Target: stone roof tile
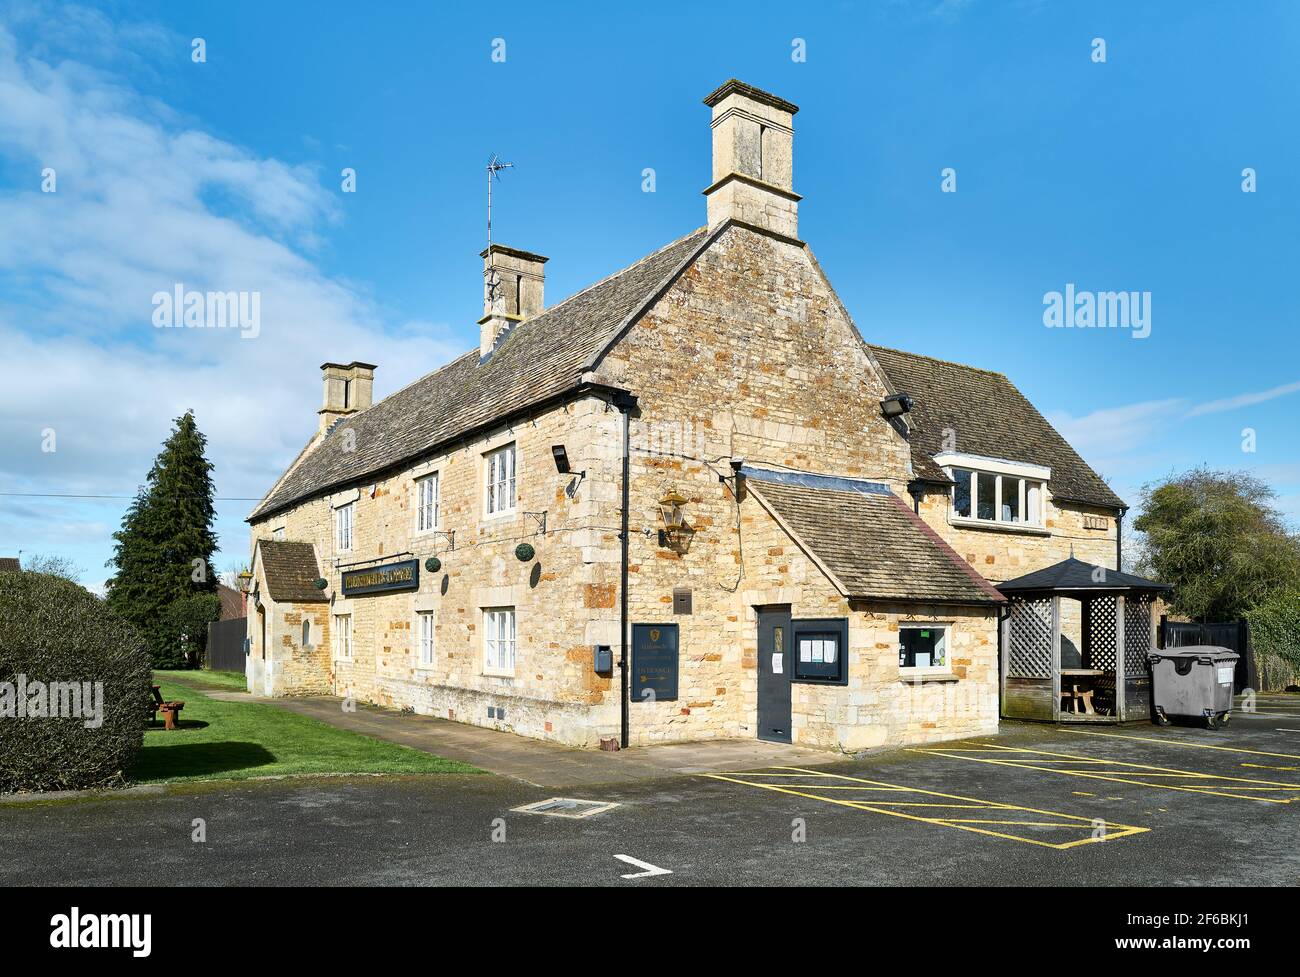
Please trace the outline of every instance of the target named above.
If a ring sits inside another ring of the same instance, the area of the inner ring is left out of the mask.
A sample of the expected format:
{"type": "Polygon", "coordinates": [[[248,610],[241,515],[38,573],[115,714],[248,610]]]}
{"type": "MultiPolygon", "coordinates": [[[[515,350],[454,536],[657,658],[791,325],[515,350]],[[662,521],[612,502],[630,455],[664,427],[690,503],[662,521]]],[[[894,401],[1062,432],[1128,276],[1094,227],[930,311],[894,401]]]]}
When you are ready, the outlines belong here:
{"type": "Polygon", "coordinates": [[[948,477],[932,458],[944,448],[945,429],[953,432],[958,452],[1043,465],[1051,468],[1050,490],[1055,497],[1110,508],[1127,506],[1003,374],[879,346],[868,347],[898,390],[909,394],[915,402],[909,416],[913,466],[917,476],[926,481],[949,482],[948,477]]]}

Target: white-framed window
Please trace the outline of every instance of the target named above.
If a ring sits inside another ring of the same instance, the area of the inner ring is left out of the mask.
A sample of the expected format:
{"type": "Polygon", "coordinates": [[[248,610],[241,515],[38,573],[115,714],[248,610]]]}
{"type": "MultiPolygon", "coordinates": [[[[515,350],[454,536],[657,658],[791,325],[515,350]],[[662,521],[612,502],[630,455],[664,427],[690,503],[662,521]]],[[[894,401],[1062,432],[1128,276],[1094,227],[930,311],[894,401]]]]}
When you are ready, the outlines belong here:
{"type": "Polygon", "coordinates": [[[282,541],[286,539],[286,527],[282,526],[274,528],[272,535],[272,540],[282,541]]]}
{"type": "Polygon", "coordinates": [[[1029,528],[1044,528],[1046,487],[1051,475],[1050,468],[1035,464],[968,454],[955,451],[942,451],[934,456],[936,462],[945,469],[954,482],[951,501],[951,518],[956,522],[984,523],[1029,528]]]}
{"type": "Polygon", "coordinates": [[[516,613],[513,607],[483,608],[483,627],[484,673],[514,676],[516,653],[516,613]]]}
{"type": "Polygon", "coordinates": [[[435,644],[434,629],[434,613],[430,611],[422,611],[417,613],[417,633],[418,661],[420,666],[429,666],[433,664],[435,644]]]}
{"type": "Polygon", "coordinates": [[[333,654],[336,659],[351,659],[353,655],[352,626],[352,614],[335,614],[333,618],[333,654]]]}
{"type": "Polygon", "coordinates": [[[516,445],[512,443],[485,455],[485,514],[489,516],[512,512],[516,507],[516,445]]]}
{"type": "Polygon", "coordinates": [[[416,532],[428,532],[436,529],[440,521],[440,492],[439,473],[435,472],[417,480],[415,484],[416,510],[416,532]]]}
{"type": "Polygon", "coordinates": [[[900,671],[904,674],[923,674],[929,672],[950,672],[949,645],[952,625],[944,623],[922,622],[904,622],[899,625],[898,659],[900,671]]]}
{"type": "Polygon", "coordinates": [[[354,509],[355,503],[350,502],[335,509],[336,551],[345,552],[352,550],[354,509]]]}

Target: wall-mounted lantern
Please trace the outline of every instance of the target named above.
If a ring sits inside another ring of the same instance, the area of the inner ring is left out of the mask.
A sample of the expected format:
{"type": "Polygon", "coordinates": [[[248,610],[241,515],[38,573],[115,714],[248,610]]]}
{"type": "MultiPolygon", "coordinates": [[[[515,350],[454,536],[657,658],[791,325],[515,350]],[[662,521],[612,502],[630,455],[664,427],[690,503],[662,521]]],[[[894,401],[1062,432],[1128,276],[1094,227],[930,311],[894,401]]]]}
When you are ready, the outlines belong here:
{"type": "Polygon", "coordinates": [[[248,569],[237,574],[237,578],[239,585],[239,589],[242,593],[247,594],[251,591],[252,573],[248,569]]]}
{"type": "Polygon", "coordinates": [[[684,515],[682,507],[688,500],[672,489],[664,497],[659,500],[660,513],[666,530],[671,534],[679,532],[684,524],[684,515]]]}

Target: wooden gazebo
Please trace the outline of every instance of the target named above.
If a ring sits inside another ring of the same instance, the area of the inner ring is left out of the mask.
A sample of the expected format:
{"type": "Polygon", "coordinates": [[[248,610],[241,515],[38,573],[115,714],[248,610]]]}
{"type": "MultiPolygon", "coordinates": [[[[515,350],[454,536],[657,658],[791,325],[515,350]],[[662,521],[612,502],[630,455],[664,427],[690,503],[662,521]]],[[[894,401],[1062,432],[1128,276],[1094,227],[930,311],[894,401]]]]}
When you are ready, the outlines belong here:
{"type": "Polygon", "coordinates": [[[1062,722],[1094,722],[1111,723],[1150,719],[1150,674],[1147,657],[1153,646],[1153,600],[1171,586],[1071,558],[1001,584],[997,589],[1009,600],[1001,625],[1001,715],[1006,718],[1062,722]],[[1062,599],[1079,601],[1081,608],[1081,645],[1077,661],[1062,661],[1062,599]]]}

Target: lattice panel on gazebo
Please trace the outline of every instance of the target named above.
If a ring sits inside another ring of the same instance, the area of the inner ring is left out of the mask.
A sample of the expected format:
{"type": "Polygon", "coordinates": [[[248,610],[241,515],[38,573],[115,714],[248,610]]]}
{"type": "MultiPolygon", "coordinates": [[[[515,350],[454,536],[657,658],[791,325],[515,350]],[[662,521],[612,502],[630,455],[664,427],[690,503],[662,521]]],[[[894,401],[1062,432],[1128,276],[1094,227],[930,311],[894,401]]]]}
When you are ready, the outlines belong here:
{"type": "Polygon", "coordinates": [[[1090,651],[1090,667],[1107,671],[1115,669],[1116,659],[1116,598],[1112,596],[1099,596],[1091,599],[1088,618],[1089,630],[1085,637],[1090,651]]]}
{"type": "Polygon", "coordinates": [[[1148,655],[1151,649],[1152,600],[1148,598],[1133,597],[1126,599],[1125,610],[1125,668],[1128,675],[1142,675],[1147,667],[1148,655]]]}
{"type": "Polygon", "coordinates": [[[1026,600],[1011,599],[1008,627],[1008,676],[1027,678],[1051,678],[1053,665],[1051,599],[1026,600]]]}

